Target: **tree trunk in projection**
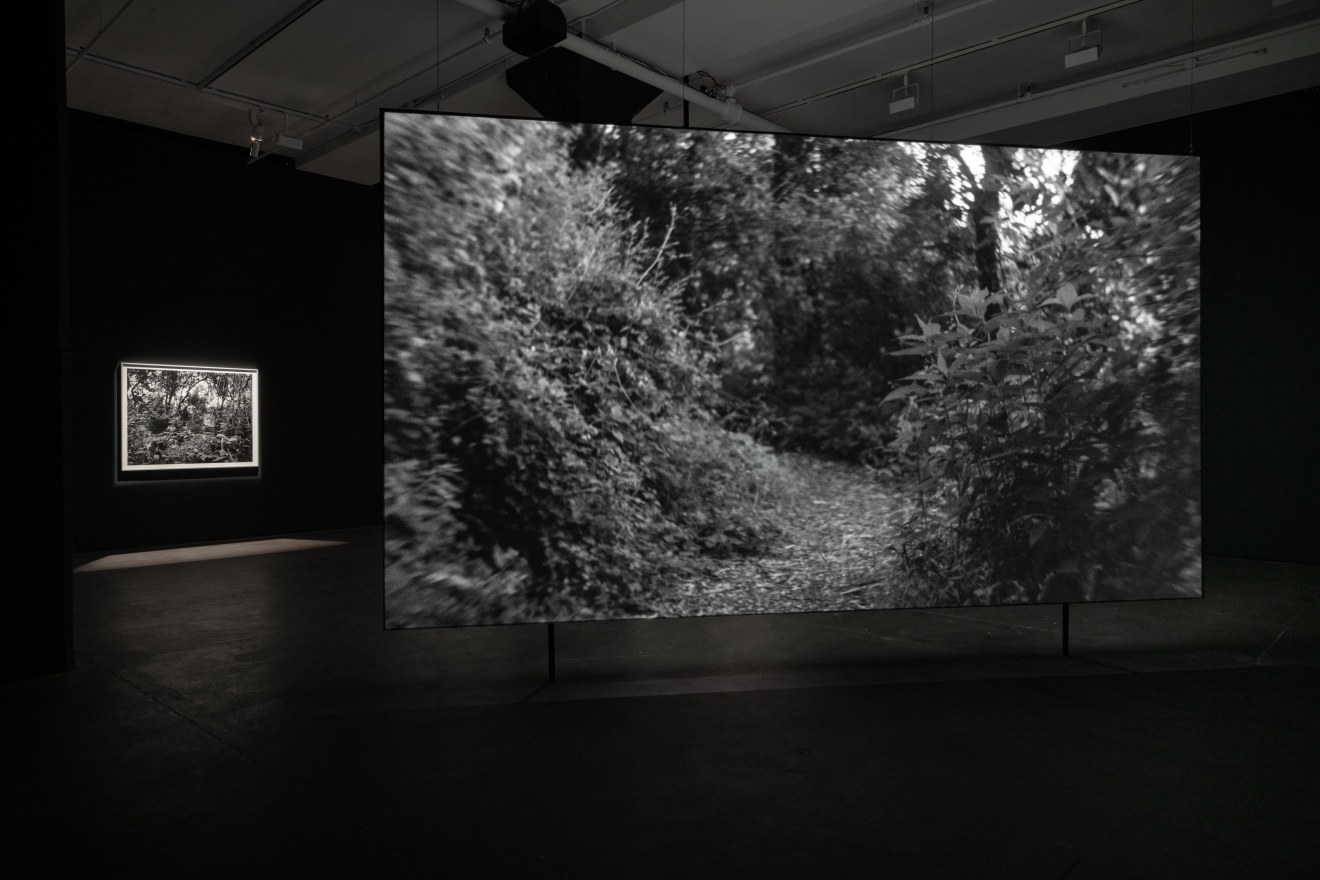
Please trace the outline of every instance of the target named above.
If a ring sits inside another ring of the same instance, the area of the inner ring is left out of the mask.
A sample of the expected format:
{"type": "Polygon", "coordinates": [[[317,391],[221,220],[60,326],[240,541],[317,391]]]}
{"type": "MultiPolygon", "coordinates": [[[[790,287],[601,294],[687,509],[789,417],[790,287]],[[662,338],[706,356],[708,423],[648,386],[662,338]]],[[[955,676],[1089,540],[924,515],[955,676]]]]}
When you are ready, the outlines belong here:
{"type": "Polygon", "coordinates": [[[1004,179],[1011,174],[1011,158],[1003,147],[981,146],[984,168],[982,180],[971,210],[971,219],[975,241],[975,258],[979,287],[995,294],[1001,289],[1000,256],[998,229],[1000,207],[999,202],[1004,179]]]}
{"type": "Polygon", "coordinates": [[[773,277],[763,290],[772,333],[772,367],[777,382],[782,384],[800,359],[801,307],[799,293],[796,250],[792,242],[792,231],[784,219],[788,204],[800,182],[800,178],[809,161],[810,138],[775,138],[770,166],[770,200],[777,215],[771,230],[771,247],[774,265],[773,277]]]}
{"type": "MultiPolygon", "coordinates": [[[[700,239],[697,228],[699,220],[699,216],[692,216],[687,223],[683,246],[685,275],[686,279],[683,287],[682,300],[685,313],[690,318],[695,319],[701,314],[704,303],[704,293],[702,289],[702,280],[696,268],[700,263],[700,252],[704,244],[700,239]]],[[[700,180],[705,149],[703,133],[698,132],[690,134],[686,154],[687,170],[690,180],[700,180]]],[[[702,206],[693,206],[694,214],[700,215],[702,206]]]]}

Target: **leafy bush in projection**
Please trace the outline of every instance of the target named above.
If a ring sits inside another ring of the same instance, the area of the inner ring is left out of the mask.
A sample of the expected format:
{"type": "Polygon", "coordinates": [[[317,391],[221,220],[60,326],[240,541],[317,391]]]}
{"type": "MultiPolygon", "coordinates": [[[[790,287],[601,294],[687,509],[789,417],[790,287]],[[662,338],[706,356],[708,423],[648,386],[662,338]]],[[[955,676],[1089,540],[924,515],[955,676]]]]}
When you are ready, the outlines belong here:
{"type": "Polygon", "coordinates": [[[445,125],[398,117],[389,119],[392,162],[386,183],[386,463],[387,581],[392,626],[645,615],[668,582],[697,573],[713,557],[763,550],[778,532],[771,511],[784,487],[778,464],[749,438],[721,430],[708,415],[715,387],[702,347],[690,340],[678,292],[662,272],[665,254],[643,244],[639,230],[625,222],[602,172],[570,169],[558,126],[513,127],[492,120],[448,119],[445,125]]]}
{"type": "Polygon", "coordinates": [[[903,528],[902,560],[951,603],[1067,601],[1186,595],[1199,592],[1199,208],[1195,170],[1179,159],[1090,154],[1080,157],[1070,184],[1046,181],[1022,187],[1015,197],[1039,209],[1041,222],[1025,236],[1031,258],[1002,293],[962,290],[951,297],[949,310],[921,324],[921,332],[903,337],[924,365],[886,399],[908,401],[893,447],[917,464],[923,503],[903,528]]]}
{"type": "Polygon", "coordinates": [[[677,130],[645,131],[584,127],[576,133],[574,157],[581,166],[608,168],[629,218],[643,227],[651,247],[664,247],[670,258],[659,268],[680,294],[685,317],[717,346],[711,353],[721,380],[720,412],[726,425],[750,433],[775,447],[877,463],[884,457],[892,420],[878,404],[907,366],[884,357],[899,332],[910,329],[913,311],[925,312],[942,301],[951,279],[969,276],[970,234],[953,203],[960,180],[953,180],[945,155],[918,145],[677,130]]]}

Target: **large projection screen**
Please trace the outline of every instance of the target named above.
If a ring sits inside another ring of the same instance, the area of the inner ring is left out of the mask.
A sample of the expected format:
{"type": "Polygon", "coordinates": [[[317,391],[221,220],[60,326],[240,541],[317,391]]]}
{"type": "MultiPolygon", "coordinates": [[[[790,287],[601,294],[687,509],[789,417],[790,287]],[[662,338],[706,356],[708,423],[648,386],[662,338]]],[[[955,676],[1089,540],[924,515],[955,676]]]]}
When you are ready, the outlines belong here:
{"type": "Polygon", "coordinates": [[[387,628],[663,617],[1179,598],[1200,596],[1199,162],[1193,157],[1059,151],[392,112],[382,117],[384,228],[385,623],[387,628]]]}

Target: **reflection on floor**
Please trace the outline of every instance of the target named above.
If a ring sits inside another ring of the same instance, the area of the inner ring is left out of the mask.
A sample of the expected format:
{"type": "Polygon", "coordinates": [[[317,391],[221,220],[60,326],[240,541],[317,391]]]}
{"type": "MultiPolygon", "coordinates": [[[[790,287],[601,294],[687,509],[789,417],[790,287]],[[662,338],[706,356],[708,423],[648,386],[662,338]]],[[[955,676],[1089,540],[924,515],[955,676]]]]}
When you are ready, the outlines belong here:
{"type": "Polygon", "coordinates": [[[75,561],[74,571],[79,573],[172,564],[304,550],[344,543],[343,541],[332,541],[303,538],[275,538],[169,548],[154,550],[90,556],[75,561]]]}
{"type": "Polygon", "coordinates": [[[1308,876],[1320,819],[1320,571],[1313,567],[1208,559],[1205,599],[1072,607],[1070,656],[1061,656],[1058,606],[562,624],[555,627],[557,681],[546,684],[546,629],[538,626],[390,632],[382,630],[380,531],[371,529],[288,537],[301,552],[193,557],[166,565],[84,569],[74,577],[76,672],[4,685],[6,825],[51,877],[78,871],[147,876],[546,876],[550,877],[799,876],[1066,878],[1308,876]]]}

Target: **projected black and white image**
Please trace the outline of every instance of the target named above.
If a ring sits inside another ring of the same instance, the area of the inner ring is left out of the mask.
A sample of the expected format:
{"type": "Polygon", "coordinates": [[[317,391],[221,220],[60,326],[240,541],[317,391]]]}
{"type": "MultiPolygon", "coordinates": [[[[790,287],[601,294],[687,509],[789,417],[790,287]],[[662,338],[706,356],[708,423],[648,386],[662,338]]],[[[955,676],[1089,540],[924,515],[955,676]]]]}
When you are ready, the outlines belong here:
{"type": "Polygon", "coordinates": [[[121,467],[125,472],[257,467],[258,461],[257,370],[127,363],[120,365],[121,425],[121,467]]]}
{"type": "Polygon", "coordinates": [[[385,239],[385,611],[387,628],[553,621],[1193,597],[1200,595],[1199,167],[1196,158],[562,123],[390,112],[383,123],[385,239]]]}

